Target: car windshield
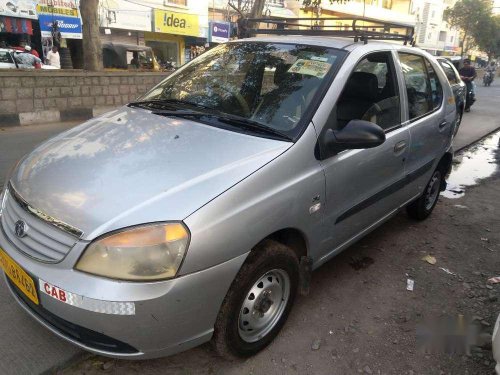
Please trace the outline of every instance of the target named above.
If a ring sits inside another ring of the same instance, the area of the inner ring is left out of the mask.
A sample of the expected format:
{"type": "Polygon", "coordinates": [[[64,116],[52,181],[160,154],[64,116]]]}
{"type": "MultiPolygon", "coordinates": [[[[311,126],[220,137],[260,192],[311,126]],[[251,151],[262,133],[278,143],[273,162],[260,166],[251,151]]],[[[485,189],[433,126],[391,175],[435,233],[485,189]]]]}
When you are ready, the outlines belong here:
{"type": "Polygon", "coordinates": [[[264,126],[293,138],[301,132],[301,122],[315,95],[326,81],[329,72],[339,64],[345,52],[340,50],[318,46],[257,42],[237,42],[219,45],[172,74],[139,100],[144,101],[173,102],[196,106],[212,113],[231,115],[264,126]]]}

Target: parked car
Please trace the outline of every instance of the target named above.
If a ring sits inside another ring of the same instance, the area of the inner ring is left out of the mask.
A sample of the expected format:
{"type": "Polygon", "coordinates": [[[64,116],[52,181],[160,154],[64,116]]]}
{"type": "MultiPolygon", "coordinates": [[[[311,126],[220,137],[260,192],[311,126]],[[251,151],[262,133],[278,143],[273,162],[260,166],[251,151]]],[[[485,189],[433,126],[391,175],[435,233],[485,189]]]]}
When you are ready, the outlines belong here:
{"type": "MultiPolygon", "coordinates": [[[[22,52],[11,49],[0,48],[0,69],[32,69],[35,67],[21,64],[18,64],[15,58],[15,54],[22,52]]],[[[58,69],[58,68],[50,65],[46,65],[42,63],[41,65],[41,69],[58,69]]]]}
{"type": "Polygon", "coordinates": [[[455,67],[452,62],[445,58],[437,58],[437,60],[440,64],[443,69],[445,74],[452,89],[454,94],[455,102],[457,111],[456,112],[457,116],[453,128],[453,135],[455,136],[459,129],[461,123],[466,102],[467,91],[466,84],[462,80],[459,73],[455,67]]]}
{"type": "Polygon", "coordinates": [[[293,36],[293,44],[287,37],[260,37],[221,44],[172,73],[137,101],[85,123],[45,142],[19,161],[8,177],[1,202],[0,263],[7,275],[6,282],[15,299],[36,320],[63,339],[92,352],[120,358],[150,358],[173,354],[211,340],[218,352],[228,356],[251,356],[266,347],[283,327],[299,289],[306,291],[310,273],[405,208],[411,217],[420,221],[432,214],[452,161],[451,130],[457,119],[452,89],[436,59],[418,48],[382,42],[355,43],[344,38],[293,36]]]}

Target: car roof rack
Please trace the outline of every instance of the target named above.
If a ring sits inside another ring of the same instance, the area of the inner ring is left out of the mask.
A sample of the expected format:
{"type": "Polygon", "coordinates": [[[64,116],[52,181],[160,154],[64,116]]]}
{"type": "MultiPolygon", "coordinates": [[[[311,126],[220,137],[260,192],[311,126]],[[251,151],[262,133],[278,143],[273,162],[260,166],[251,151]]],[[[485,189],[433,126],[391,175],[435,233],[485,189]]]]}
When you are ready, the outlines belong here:
{"type": "Polygon", "coordinates": [[[328,36],[350,38],[354,38],[354,42],[362,41],[366,44],[370,40],[380,40],[401,41],[405,44],[415,45],[414,32],[414,25],[396,22],[385,21],[364,17],[328,17],[324,18],[289,18],[285,19],[267,18],[240,18],[238,21],[238,38],[244,38],[262,34],[287,35],[328,36]],[[268,28],[260,28],[261,23],[266,23],[268,28]],[[325,24],[327,20],[332,24],[325,24]]]}

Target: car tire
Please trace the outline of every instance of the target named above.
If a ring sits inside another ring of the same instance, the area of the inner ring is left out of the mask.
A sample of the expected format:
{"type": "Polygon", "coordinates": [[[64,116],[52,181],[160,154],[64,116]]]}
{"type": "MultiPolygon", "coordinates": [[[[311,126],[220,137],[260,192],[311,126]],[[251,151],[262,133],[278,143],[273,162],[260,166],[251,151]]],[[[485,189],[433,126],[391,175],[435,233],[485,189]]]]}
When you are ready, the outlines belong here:
{"type": "Polygon", "coordinates": [[[239,271],[224,300],[216,321],[212,343],[215,350],[218,354],[227,359],[231,359],[252,356],[269,345],[283,327],[296,297],[299,279],[299,262],[295,253],[284,245],[272,240],[266,240],[254,248],[239,271]]]}
{"type": "Polygon", "coordinates": [[[416,200],[409,204],[406,208],[408,214],[412,219],[419,220],[423,220],[427,218],[432,212],[434,208],[438,201],[441,188],[444,184],[445,173],[442,169],[438,167],[433,173],[429,181],[424,190],[423,194],[416,200]]]}

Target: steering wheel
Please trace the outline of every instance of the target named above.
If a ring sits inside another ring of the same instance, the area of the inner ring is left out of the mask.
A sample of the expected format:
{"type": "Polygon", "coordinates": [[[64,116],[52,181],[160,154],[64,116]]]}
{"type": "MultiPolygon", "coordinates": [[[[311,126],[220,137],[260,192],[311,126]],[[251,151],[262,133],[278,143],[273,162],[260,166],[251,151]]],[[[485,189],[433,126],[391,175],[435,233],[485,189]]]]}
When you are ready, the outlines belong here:
{"type": "MultiPolygon", "coordinates": [[[[215,90],[223,93],[222,98],[226,94],[230,95],[236,99],[243,113],[246,117],[250,116],[250,109],[247,102],[241,94],[235,87],[223,83],[215,82],[211,87],[211,88],[215,90]]],[[[201,96],[206,95],[206,90],[197,90],[188,94],[188,96],[192,96],[201,95],[201,96]]]]}

